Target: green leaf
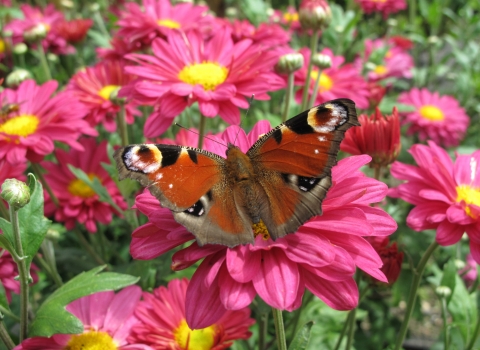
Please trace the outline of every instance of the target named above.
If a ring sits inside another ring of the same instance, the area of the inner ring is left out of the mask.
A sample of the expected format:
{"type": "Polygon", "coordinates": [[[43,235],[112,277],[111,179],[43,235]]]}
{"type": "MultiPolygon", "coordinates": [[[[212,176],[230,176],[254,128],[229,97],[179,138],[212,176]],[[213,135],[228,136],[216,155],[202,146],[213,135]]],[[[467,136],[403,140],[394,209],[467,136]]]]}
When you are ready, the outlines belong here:
{"type": "Polygon", "coordinates": [[[108,272],[100,273],[106,266],[100,266],[76,276],[48,297],[38,309],[35,319],[31,325],[29,335],[30,337],[37,336],[49,337],[55,334],[77,334],[83,332],[83,326],[82,322],[70,313],[66,311],[65,307],[71,302],[84,296],[90,295],[98,292],[112,290],[117,290],[136,283],[140,278],[123,274],[108,272]]]}
{"type": "Polygon", "coordinates": [[[4,290],[3,284],[0,283],[0,308],[8,310],[10,310],[8,301],[6,295],[5,288],[4,290]]]}
{"type": "Polygon", "coordinates": [[[311,329],[313,325],[313,321],[309,321],[309,322],[305,324],[299,332],[298,332],[288,348],[288,350],[302,350],[306,349],[307,346],[310,338],[311,330],[311,329]]]}
{"type": "Polygon", "coordinates": [[[456,285],[449,304],[448,303],[448,308],[453,320],[452,327],[458,328],[466,345],[469,342],[473,332],[477,319],[477,306],[476,293],[469,294],[460,276],[458,274],[455,276],[456,280],[456,285]]]}
{"type": "Polygon", "coordinates": [[[453,295],[455,289],[456,283],[457,270],[455,264],[454,259],[451,259],[444,265],[443,272],[444,270],[442,279],[440,283],[441,286],[445,286],[450,288],[452,292],[452,294],[446,298],[447,304],[449,303],[453,295]]]}

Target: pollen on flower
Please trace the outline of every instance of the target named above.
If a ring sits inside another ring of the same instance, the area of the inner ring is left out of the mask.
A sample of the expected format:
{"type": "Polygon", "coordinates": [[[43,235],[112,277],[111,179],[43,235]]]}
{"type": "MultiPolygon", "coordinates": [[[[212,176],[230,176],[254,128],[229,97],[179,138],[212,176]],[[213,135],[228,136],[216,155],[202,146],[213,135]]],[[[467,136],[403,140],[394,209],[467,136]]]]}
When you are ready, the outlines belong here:
{"type": "Polygon", "coordinates": [[[229,70],[222,66],[217,63],[209,62],[204,62],[186,66],[179,72],[178,77],[181,81],[191,85],[201,84],[205,90],[209,91],[213,91],[216,87],[224,82],[228,76],[229,70]]]}
{"type": "Polygon", "coordinates": [[[295,22],[299,20],[299,16],[297,12],[292,13],[288,12],[287,12],[283,14],[283,19],[287,22],[295,22]]]}
{"type": "Polygon", "coordinates": [[[260,222],[252,225],[252,228],[254,233],[254,237],[256,237],[261,234],[264,240],[268,240],[270,237],[267,227],[265,225],[261,219],[260,222]]]}
{"type": "MultiPolygon", "coordinates": [[[[330,90],[333,86],[333,81],[328,75],[323,72],[322,72],[320,76],[319,83],[319,93],[325,92],[330,90]]],[[[318,76],[318,71],[314,69],[311,73],[311,77],[313,81],[314,82],[315,82],[318,76]]]]}
{"type": "Polygon", "coordinates": [[[211,350],[215,342],[215,338],[217,331],[216,326],[214,325],[202,329],[192,330],[189,328],[185,320],[181,320],[180,324],[174,331],[174,337],[180,349],[211,350]]]}
{"type": "Polygon", "coordinates": [[[114,91],[120,87],[116,85],[105,85],[100,91],[99,89],[98,95],[104,99],[107,100],[109,100],[112,93],[114,91]]]}
{"type": "MultiPolygon", "coordinates": [[[[68,190],[72,195],[77,196],[84,198],[88,198],[93,196],[95,195],[95,191],[86,184],[86,183],[79,179],[73,179],[68,186],[68,190]]],[[[93,173],[88,175],[90,179],[91,180],[92,180],[96,177],[93,173]]]]}
{"type": "Polygon", "coordinates": [[[386,72],[387,74],[387,68],[383,65],[377,65],[374,70],[375,73],[381,75],[385,74],[386,72]]]}
{"type": "Polygon", "coordinates": [[[34,115],[22,115],[8,119],[5,123],[0,124],[0,132],[5,134],[25,137],[32,134],[36,132],[39,122],[39,118],[34,115]]]}
{"type": "Polygon", "coordinates": [[[441,121],[445,119],[445,116],[443,112],[437,107],[430,105],[425,105],[420,108],[420,115],[424,118],[433,121],[441,121]]]}
{"type": "Polygon", "coordinates": [[[474,188],[467,185],[461,185],[456,187],[457,195],[456,201],[459,203],[462,201],[466,203],[465,212],[471,217],[475,219],[478,217],[474,214],[469,206],[471,204],[480,207],[480,188],[474,188]]]}
{"type": "Polygon", "coordinates": [[[157,22],[158,25],[161,26],[174,29],[177,29],[181,27],[179,23],[173,20],[167,19],[159,19],[157,22]]]}
{"type": "Polygon", "coordinates": [[[105,332],[90,331],[82,334],[73,335],[64,349],[67,350],[86,350],[84,349],[93,350],[117,350],[118,348],[110,335],[105,332]]]}

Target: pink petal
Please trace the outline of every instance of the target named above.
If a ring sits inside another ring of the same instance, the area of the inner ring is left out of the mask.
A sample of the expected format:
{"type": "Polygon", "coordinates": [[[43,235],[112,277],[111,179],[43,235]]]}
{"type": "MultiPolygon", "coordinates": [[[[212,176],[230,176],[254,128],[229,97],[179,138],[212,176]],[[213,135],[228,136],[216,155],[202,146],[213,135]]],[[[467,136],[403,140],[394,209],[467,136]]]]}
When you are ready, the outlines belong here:
{"type": "Polygon", "coordinates": [[[332,308],[336,310],[350,310],[356,307],[358,303],[358,298],[359,296],[357,286],[353,278],[343,281],[332,282],[320,278],[308,272],[304,274],[306,288],[332,308]]]}
{"type": "Polygon", "coordinates": [[[246,283],[252,280],[256,273],[257,274],[260,267],[261,256],[261,252],[254,252],[250,250],[247,246],[239,246],[232,249],[227,249],[226,258],[226,264],[228,271],[233,279],[240,283],[246,283]]]}
{"type": "Polygon", "coordinates": [[[253,283],[240,283],[234,280],[230,275],[225,265],[223,265],[219,273],[218,285],[220,286],[220,298],[224,307],[228,310],[238,310],[248,306],[252,302],[256,295],[256,292],[252,284],[253,283]]]}
{"type": "Polygon", "coordinates": [[[445,246],[453,245],[459,241],[465,231],[465,227],[460,225],[454,224],[446,220],[442,221],[437,228],[436,240],[440,245],[445,246]]]}

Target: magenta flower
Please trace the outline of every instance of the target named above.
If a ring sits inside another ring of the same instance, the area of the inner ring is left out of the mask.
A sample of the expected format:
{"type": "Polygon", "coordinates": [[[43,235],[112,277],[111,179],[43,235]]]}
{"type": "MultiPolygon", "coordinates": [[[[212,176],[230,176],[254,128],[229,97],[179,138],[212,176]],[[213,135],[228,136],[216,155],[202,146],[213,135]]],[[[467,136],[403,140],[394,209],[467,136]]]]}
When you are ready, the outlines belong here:
{"type": "Polygon", "coordinates": [[[73,149],[68,152],[60,149],[55,149],[56,163],[44,161],[41,165],[49,172],[44,176],[58,200],[60,205],[57,207],[46,192],[45,197],[45,215],[53,215],[56,221],[64,222],[67,229],[73,229],[76,222],[83,223],[89,232],[97,232],[96,222],[107,224],[111,222],[113,213],[119,215],[112,206],[105,202],[100,201],[97,194],[86,184],[71,173],[67,166],[69,164],[86,172],[90,179],[97,178],[107,190],[115,203],[122,209],[126,209],[126,205],[115,183],[102,166],[101,163],[109,163],[107,152],[107,142],[103,141],[99,144],[92,137],[79,140],[85,151],[73,149]]]}
{"type": "Polygon", "coordinates": [[[476,280],[478,275],[477,264],[472,255],[473,254],[468,254],[466,258],[466,266],[458,272],[464,281],[467,286],[470,287],[473,285],[476,280]]]}
{"type": "MultiPolygon", "coordinates": [[[[320,53],[330,56],[332,63],[332,67],[321,71],[320,76],[318,94],[315,101],[315,105],[337,98],[351,98],[356,104],[357,108],[368,108],[369,104],[369,89],[367,83],[352,64],[344,64],[345,58],[341,56],[335,56],[330,48],[326,48],[320,53]]],[[[310,59],[310,51],[307,47],[298,51],[304,56],[304,67],[295,72],[295,86],[303,86],[296,94],[296,100],[300,103],[302,96],[303,90],[306,80],[307,69],[310,59]]],[[[309,95],[312,94],[319,71],[316,67],[313,67],[310,80],[309,95]]]]}
{"type": "Polygon", "coordinates": [[[32,350],[45,349],[54,350],[77,349],[103,349],[134,350],[154,350],[146,345],[127,342],[127,339],[130,334],[132,327],[139,322],[134,315],[142,292],[138,286],[131,286],[124,289],[116,294],[112,291],[100,292],[75,300],[66,307],[67,311],[71,313],[79,319],[83,324],[84,328],[84,332],[80,334],[56,334],[49,338],[43,337],[35,337],[24,340],[21,344],[15,347],[14,350],[32,350]]]}
{"type": "Polygon", "coordinates": [[[120,18],[117,24],[120,28],[118,32],[118,36],[125,38],[126,41],[132,43],[140,43],[143,45],[150,45],[153,39],[160,37],[165,38],[172,29],[179,29],[186,31],[193,29],[197,29],[206,34],[211,32],[214,20],[213,16],[207,15],[208,7],[204,6],[197,6],[187,2],[171,5],[170,0],[142,0],[142,7],[134,2],[125,3],[126,11],[120,12],[120,18]]]}
{"type": "Polygon", "coordinates": [[[85,108],[71,96],[70,92],[61,92],[51,98],[58,85],[57,81],[51,81],[39,86],[32,80],[26,80],[20,84],[16,90],[6,89],[0,93],[0,100],[4,104],[16,104],[18,110],[11,112],[4,118],[0,120],[0,159],[5,159],[12,164],[17,164],[29,160],[33,162],[39,162],[46,155],[54,151],[54,141],[60,141],[78,150],[83,150],[82,145],[76,141],[82,134],[96,136],[97,132],[83,119],[86,114],[85,108]]]}
{"type": "Polygon", "coordinates": [[[413,88],[411,91],[402,93],[399,97],[398,102],[408,105],[414,106],[416,110],[408,113],[404,113],[404,123],[409,125],[408,134],[418,134],[421,140],[431,140],[445,147],[452,146],[456,146],[462,139],[468,127],[470,120],[465,111],[459,104],[457,100],[451,96],[441,96],[436,92],[431,92],[426,89],[421,89],[413,88]]]}
{"type": "MultiPolygon", "coordinates": [[[[333,185],[323,203],[324,215],[315,217],[299,228],[297,232],[274,241],[267,235],[257,235],[254,244],[230,248],[220,245],[206,245],[200,248],[195,241],[188,247],[177,251],[173,256],[172,269],[179,270],[189,267],[200,259],[205,258],[194,274],[187,290],[186,305],[186,319],[190,329],[204,328],[218,321],[227,310],[239,310],[249,305],[257,294],[269,305],[278,309],[290,311],[300,307],[305,287],[334,309],[345,310],[354,308],[358,301],[358,291],[353,276],[356,266],[381,281],[387,281],[380,269],[383,263],[373,248],[362,236],[387,236],[396,230],[396,222],[382,210],[369,204],[383,200],[387,190],[386,184],[367,177],[358,169],[370,161],[370,157],[365,155],[343,159],[332,170],[333,185]]],[[[146,190],[136,201],[137,208],[149,218],[150,222],[134,231],[130,248],[132,256],[137,259],[152,259],[176,247],[193,240],[194,236],[176,222],[168,209],[160,208],[158,201],[146,190]]],[[[270,130],[269,122],[258,122],[248,136],[236,126],[229,127],[219,140],[224,144],[235,141],[244,152],[263,134],[270,130]]],[[[218,154],[224,154],[225,147],[206,139],[205,148],[218,154]]]]}
{"type": "MultiPolygon", "coordinates": [[[[93,127],[101,123],[107,131],[112,132],[116,131],[116,117],[120,110],[120,106],[113,101],[111,97],[112,92],[117,92],[121,87],[126,85],[132,81],[133,77],[124,71],[124,64],[119,61],[107,60],[92,67],[88,67],[83,71],[76,73],[71,79],[66,89],[88,109],[89,113],[86,117],[86,121],[93,127]]],[[[128,101],[124,106],[126,114],[126,120],[129,124],[133,123],[133,115],[141,115],[133,103],[128,101]]]]}
{"type": "Polygon", "coordinates": [[[354,0],[359,3],[364,13],[368,14],[376,12],[382,12],[384,19],[388,18],[389,14],[398,12],[407,8],[407,4],[405,0],[381,0],[383,1],[375,0],[354,0]]]}
{"type": "Polygon", "coordinates": [[[470,155],[458,155],[454,163],[447,152],[432,141],[428,141],[428,146],[417,144],[411,147],[410,151],[418,166],[409,165],[398,162],[393,163],[391,170],[392,175],[398,179],[407,181],[391,191],[390,196],[400,198],[414,205],[407,218],[407,225],[417,231],[436,229],[436,241],[443,246],[449,246],[457,243],[465,231],[470,239],[470,251],[476,262],[480,264],[480,151],[476,151],[470,155]]]}
{"type": "MultiPolygon", "coordinates": [[[[10,303],[12,298],[11,293],[20,294],[20,282],[16,278],[19,274],[17,265],[14,261],[11,255],[8,251],[1,249],[0,252],[0,281],[3,286],[5,290],[5,294],[8,301],[10,303]]],[[[38,277],[36,273],[39,269],[36,265],[32,263],[30,267],[30,274],[32,278],[34,283],[38,282],[38,277]]],[[[0,185],[2,182],[0,180],[0,185]]],[[[1,235],[1,229],[0,232],[1,235]]]]}
{"type": "Polygon", "coordinates": [[[143,292],[143,300],[138,304],[135,313],[140,322],[134,326],[128,340],[132,342],[146,344],[156,349],[186,350],[191,349],[219,350],[229,348],[235,339],[247,339],[252,335],[247,329],[256,322],[250,317],[250,309],[246,307],[235,311],[226,311],[218,321],[206,328],[193,330],[186,324],[185,307],[187,288],[190,282],[186,279],[182,280],[173,280],[165,287],[156,288],[153,293],[143,292]]]}
{"type": "Polygon", "coordinates": [[[263,45],[253,43],[249,40],[244,40],[234,44],[229,30],[218,31],[210,40],[205,41],[199,32],[191,31],[185,34],[175,30],[168,34],[168,40],[155,39],[152,45],[154,56],[139,54],[130,54],[125,57],[140,64],[140,66],[127,66],[126,71],[144,79],[121,91],[122,96],[132,97],[141,103],[158,106],[152,115],[147,119],[144,130],[145,137],[154,137],[163,133],[170,125],[175,117],[194,102],[198,102],[200,113],[207,117],[219,116],[230,124],[238,124],[240,119],[240,108],[248,108],[248,98],[254,93],[257,100],[269,100],[268,92],[284,86],[283,80],[272,71],[278,59],[276,54],[267,50],[263,45]]]}

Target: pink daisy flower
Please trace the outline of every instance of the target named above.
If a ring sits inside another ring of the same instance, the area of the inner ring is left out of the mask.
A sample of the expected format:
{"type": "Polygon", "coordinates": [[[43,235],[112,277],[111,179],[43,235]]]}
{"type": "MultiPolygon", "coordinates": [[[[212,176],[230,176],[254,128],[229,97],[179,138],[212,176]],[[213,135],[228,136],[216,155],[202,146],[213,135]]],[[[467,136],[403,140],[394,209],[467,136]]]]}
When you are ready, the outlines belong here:
{"type": "Polygon", "coordinates": [[[217,322],[205,328],[193,330],[187,325],[185,313],[186,294],[189,282],[186,278],[181,280],[173,280],[165,287],[156,288],[153,293],[143,292],[143,300],[138,305],[134,314],[141,321],[132,328],[131,336],[127,339],[132,342],[146,344],[156,349],[170,349],[174,350],[195,349],[204,349],[219,350],[229,348],[236,339],[247,339],[252,335],[247,329],[256,322],[250,317],[250,309],[246,307],[235,311],[226,311],[217,322]]]}
{"type": "Polygon", "coordinates": [[[166,37],[172,29],[179,29],[186,31],[193,29],[198,29],[204,33],[211,33],[214,20],[212,16],[207,15],[208,6],[197,6],[187,2],[171,5],[170,0],[142,0],[142,7],[134,2],[125,3],[126,10],[120,13],[120,18],[117,24],[120,28],[117,36],[124,37],[127,42],[139,42],[143,45],[150,45],[153,39],[160,37],[166,37]]]}
{"type": "Polygon", "coordinates": [[[15,347],[14,350],[32,350],[45,349],[54,350],[77,349],[95,349],[142,350],[154,350],[147,345],[131,343],[127,341],[129,335],[133,326],[139,322],[133,313],[136,309],[142,292],[138,286],[130,286],[122,290],[116,294],[112,291],[100,292],[78,299],[67,305],[66,310],[78,318],[83,324],[84,328],[84,332],[80,334],[56,334],[51,337],[35,337],[24,340],[21,344],[15,347]]]}
{"type": "MultiPolygon", "coordinates": [[[[134,77],[124,71],[124,64],[119,61],[107,60],[92,67],[88,67],[83,71],[76,73],[71,79],[66,89],[82,103],[85,105],[89,112],[85,119],[92,127],[102,123],[105,129],[110,132],[116,131],[116,117],[121,108],[118,104],[112,102],[110,95],[132,81],[134,77]]],[[[127,102],[124,107],[126,114],[126,119],[127,123],[132,124],[134,115],[142,114],[137,110],[132,102],[127,102]]]]}
{"type": "Polygon", "coordinates": [[[68,152],[60,149],[55,150],[57,163],[42,161],[42,165],[48,172],[45,178],[60,203],[58,209],[47,193],[45,199],[45,215],[53,215],[56,221],[64,222],[67,229],[72,229],[76,222],[83,223],[89,232],[97,232],[96,222],[107,224],[111,222],[113,213],[119,215],[112,206],[107,203],[99,201],[98,195],[87,185],[71,173],[67,166],[69,164],[84,171],[92,179],[96,177],[107,190],[115,204],[123,210],[127,207],[115,183],[100,163],[110,163],[107,153],[107,142],[103,141],[99,144],[92,138],[82,138],[79,143],[83,146],[84,151],[73,149],[68,152]]]}
{"type": "Polygon", "coordinates": [[[238,124],[240,119],[240,108],[248,108],[248,98],[254,93],[257,100],[269,100],[268,92],[284,86],[283,80],[272,71],[278,58],[275,53],[267,51],[263,45],[253,43],[249,40],[244,40],[234,44],[229,30],[218,31],[209,41],[204,41],[200,33],[196,31],[191,31],[185,34],[175,30],[168,34],[168,40],[156,39],[152,44],[154,56],[138,54],[130,54],[125,57],[140,64],[140,66],[127,66],[126,71],[143,79],[127,88],[122,89],[123,96],[132,97],[141,103],[158,106],[152,115],[147,119],[144,129],[145,137],[154,137],[163,133],[171,124],[174,118],[193,102],[198,102],[200,113],[207,117],[219,116],[230,124],[238,124]]]}
{"type": "Polygon", "coordinates": [[[384,19],[388,18],[389,14],[398,12],[407,8],[407,4],[405,0],[381,0],[383,1],[375,0],[354,0],[359,3],[364,13],[368,14],[376,12],[382,12],[384,19]]]}
{"type": "MultiPolygon", "coordinates": [[[[341,56],[335,56],[330,48],[326,48],[320,53],[330,56],[332,63],[332,67],[321,71],[320,76],[318,94],[315,101],[315,105],[337,98],[348,98],[353,100],[358,108],[365,109],[369,107],[369,89],[367,83],[352,64],[344,64],[345,58],[341,56]]],[[[303,48],[298,51],[304,56],[304,66],[299,70],[295,72],[295,85],[303,87],[297,91],[295,98],[299,104],[302,98],[303,90],[306,80],[307,69],[310,59],[310,50],[307,48],[303,48]]],[[[319,73],[318,68],[313,67],[310,80],[309,95],[313,93],[314,86],[319,73]]]]}
{"type": "MultiPolygon", "coordinates": [[[[12,296],[11,297],[12,292],[16,294],[20,294],[20,282],[16,278],[18,275],[18,268],[11,255],[8,251],[2,249],[0,252],[0,281],[3,286],[5,290],[6,297],[9,303],[11,302],[12,296]]],[[[36,273],[39,269],[36,265],[32,263],[30,269],[30,274],[33,280],[33,284],[38,282],[38,277],[36,273]]]]}
{"type": "Polygon", "coordinates": [[[45,50],[57,54],[70,54],[75,52],[75,48],[69,44],[66,40],[55,28],[55,24],[64,20],[63,13],[56,10],[54,5],[50,4],[43,10],[39,8],[24,4],[20,6],[24,16],[24,19],[14,19],[5,26],[4,30],[11,31],[13,35],[12,39],[14,44],[24,42],[24,34],[40,26],[44,27],[42,29],[46,31],[46,37],[42,40],[42,44],[45,50]]]}
{"type": "Polygon", "coordinates": [[[469,124],[470,120],[465,111],[459,104],[457,100],[451,96],[446,95],[441,96],[436,92],[433,93],[426,89],[413,88],[411,91],[400,94],[398,102],[408,105],[414,106],[416,110],[414,112],[404,113],[403,123],[409,124],[408,134],[418,134],[421,140],[432,140],[445,147],[458,145],[463,138],[469,124]]]}
{"type": "MultiPolygon", "coordinates": [[[[335,310],[346,310],[354,308],[358,301],[358,291],[353,276],[357,267],[381,281],[387,281],[380,269],[383,263],[373,248],[362,236],[386,236],[395,231],[397,225],[389,215],[379,208],[372,207],[371,203],[382,201],[387,191],[386,185],[376,180],[367,177],[358,169],[370,161],[370,157],[365,155],[343,159],[332,170],[333,185],[323,203],[323,216],[315,217],[299,228],[297,232],[273,241],[268,235],[257,235],[254,246],[250,244],[230,248],[220,245],[206,245],[200,248],[195,241],[189,246],[176,252],[173,256],[172,269],[177,270],[185,269],[204,257],[204,259],[194,274],[187,289],[186,302],[186,319],[190,329],[204,328],[218,321],[227,310],[239,310],[249,305],[257,294],[269,305],[278,309],[290,311],[300,307],[305,287],[335,310]]],[[[146,190],[136,201],[137,208],[149,218],[150,222],[134,230],[130,251],[134,259],[152,259],[174,248],[193,240],[194,236],[183,227],[176,223],[170,211],[160,207],[158,201],[146,190]]],[[[219,140],[224,144],[235,141],[244,153],[260,136],[270,130],[269,122],[258,122],[248,136],[236,126],[229,127],[219,140]]],[[[205,148],[218,154],[224,154],[225,147],[206,139],[205,148]]]]}
{"type": "Polygon", "coordinates": [[[432,141],[428,141],[428,145],[417,144],[411,147],[410,152],[418,166],[409,165],[398,162],[393,163],[391,170],[392,175],[398,179],[407,181],[391,191],[390,196],[400,198],[415,206],[410,212],[407,218],[407,225],[417,231],[436,229],[436,241],[443,246],[448,246],[458,243],[465,231],[470,239],[470,251],[475,261],[480,264],[480,151],[476,151],[470,155],[458,155],[453,163],[447,152],[432,141]]]}
{"type": "Polygon", "coordinates": [[[287,27],[292,31],[301,31],[301,26],[299,20],[299,16],[298,12],[295,7],[290,6],[284,11],[278,10],[274,10],[273,14],[270,16],[269,20],[274,23],[279,23],[287,27]]]}
{"type": "Polygon", "coordinates": [[[61,92],[51,98],[58,85],[56,81],[49,81],[39,86],[32,80],[26,80],[20,84],[16,90],[6,89],[0,93],[0,100],[4,104],[15,104],[17,109],[0,119],[0,159],[5,159],[12,164],[24,162],[28,159],[33,162],[39,162],[46,155],[54,151],[54,141],[60,141],[78,150],[83,150],[82,145],[76,141],[82,134],[96,136],[97,132],[83,119],[86,114],[85,108],[71,96],[70,92],[61,92]]]}

